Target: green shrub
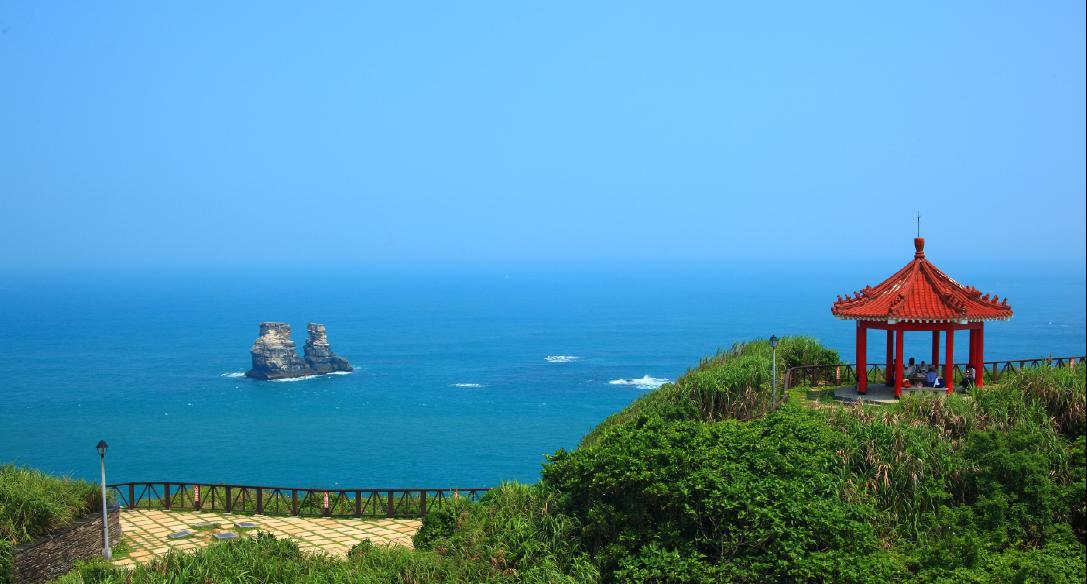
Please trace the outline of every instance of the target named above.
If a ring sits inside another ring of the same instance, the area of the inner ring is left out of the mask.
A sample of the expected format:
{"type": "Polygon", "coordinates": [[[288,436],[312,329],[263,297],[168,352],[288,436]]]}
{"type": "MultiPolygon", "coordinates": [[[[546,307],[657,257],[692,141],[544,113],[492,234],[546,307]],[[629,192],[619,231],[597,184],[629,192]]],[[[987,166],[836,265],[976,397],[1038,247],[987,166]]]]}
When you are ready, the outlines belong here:
{"type": "Polygon", "coordinates": [[[432,550],[455,562],[463,562],[465,558],[478,558],[485,571],[463,563],[460,571],[480,579],[507,576],[530,580],[582,582],[596,580],[597,574],[586,554],[575,544],[579,526],[574,519],[561,513],[555,494],[538,485],[506,483],[488,492],[477,504],[461,500],[429,513],[413,541],[418,549],[432,550]]]}
{"type": "Polygon", "coordinates": [[[776,413],[744,423],[733,419],[718,423],[649,420],[640,425],[616,427],[591,446],[554,455],[543,471],[543,484],[564,495],[564,510],[581,521],[581,544],[597,561],[606,580],[665,581],[657,576],[678,569],[696,581],[832,580],[837,581],[886,579],[900,569],[883,550],[870,522],[876,511],[867,501],[846,501],[842,496],[845,478],[837,452],[845,446],[847,437],[831,428],[818,413],[787,405],[776,413]],[[854,566],[867,566],[865,573],[855,571],[854,566]]]}

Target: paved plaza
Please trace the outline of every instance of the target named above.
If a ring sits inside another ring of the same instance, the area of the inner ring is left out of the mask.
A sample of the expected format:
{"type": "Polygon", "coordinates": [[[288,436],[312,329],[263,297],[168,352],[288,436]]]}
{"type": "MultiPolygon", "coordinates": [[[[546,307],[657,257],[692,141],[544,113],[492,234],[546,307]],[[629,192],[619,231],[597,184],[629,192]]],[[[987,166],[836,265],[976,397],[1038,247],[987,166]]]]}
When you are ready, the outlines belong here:
{"type": "Polygon", "coordinates": [[[277,537],[295,540],[303,551],[320,552],[343,558],[352,546],[366,539],[377,545],[400,545],[412,548],[412,538],[421,525],[419,520],[397,519],[342,519],[236,515],[211,512],[179,512],[159,510],[126,510],[121,513],[121,523],[125,541],[130,551],[126,557],[115,561],[116,565],[129,566],[139,563],[146,563],[172,549],[191,550],[206,546],[217,541],[216,534],[232,533],[240,537],[252,537],[259,531],[271,533],[277,537]],[[192,535],[171,540],[170,535],[185,530],[191,531],[192,535]],[[234,523],[251,522],[257,526],[246,529],[239,529],[234,523]],[[209,524],[219,524],[216,529],[209,524]]]}
{"type": "MultiPolygon", "coordinates": [[[[855,385],[834,388],[833,395],[835,400],[845,402],[862,402],[880,404],[892,404],[900,401],[894,397],[894,388],[880,383],[869,383],[866,394],[858,394],[855,385]]],[[[934,388],[912,387],[910,388],[903,388],[902,395],[922,395],[941,396],[946,395],[946,388],[934,388]]]]}

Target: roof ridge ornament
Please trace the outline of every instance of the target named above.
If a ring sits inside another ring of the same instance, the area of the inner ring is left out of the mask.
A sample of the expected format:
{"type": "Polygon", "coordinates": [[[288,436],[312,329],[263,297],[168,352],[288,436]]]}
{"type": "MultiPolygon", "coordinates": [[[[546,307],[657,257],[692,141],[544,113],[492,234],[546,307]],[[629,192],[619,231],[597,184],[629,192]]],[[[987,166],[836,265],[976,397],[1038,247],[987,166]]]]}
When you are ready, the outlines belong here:
{"type": "Polygon", "coordinates": [[[915,253],[915,259],[920,259],[925,258],[924,248],[925,242],[924,238],[920,237],[914,237],[915,253]]]}

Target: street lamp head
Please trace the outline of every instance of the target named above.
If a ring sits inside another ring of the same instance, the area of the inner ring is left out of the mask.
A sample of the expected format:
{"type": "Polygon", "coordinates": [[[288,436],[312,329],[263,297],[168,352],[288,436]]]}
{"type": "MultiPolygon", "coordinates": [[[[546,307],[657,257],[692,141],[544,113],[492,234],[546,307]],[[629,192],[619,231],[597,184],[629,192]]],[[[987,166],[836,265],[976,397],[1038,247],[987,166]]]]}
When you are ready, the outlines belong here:
{"type": "Polygon", "coordinates": [[[769,339],[769,343],[772,349],[776,349],[779,339],[774,335],[772,335],[769,339]]]}
{"type": "Polygon", "coordinates": [[[108,449],[108,444],[104,440],[100,440],[96,447],[100,455],[100,456],[104,458],[107,447],[108,449]]]}

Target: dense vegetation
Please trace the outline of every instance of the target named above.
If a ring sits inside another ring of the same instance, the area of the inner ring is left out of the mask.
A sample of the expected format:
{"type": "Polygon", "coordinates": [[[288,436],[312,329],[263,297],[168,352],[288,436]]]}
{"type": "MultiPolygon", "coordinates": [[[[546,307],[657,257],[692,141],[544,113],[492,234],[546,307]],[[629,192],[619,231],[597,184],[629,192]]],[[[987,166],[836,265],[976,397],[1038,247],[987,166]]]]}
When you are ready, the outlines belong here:
{"type": "Polygon", "coordinates": [[[101,508],[99,492],[94,485],[81,481],[53,477],[36,470],[3,464],[0,468],[0,582],[4,582],[10,572],[10,565],[13,546],[30,541],[66,526],[78,517],[101,508]]]}
{"type": "MultiPolygon", "coordinates": [[[[766,581],[1083,582],[1085,564],[1085,385],[1084,369],[1036,369],[1017,374],[967,396],[908,397],[895,407],[838,407],[794,398],[775,405],[769,394],[769,345],[759,341],[741,345],[708,359],[675,382],[645,396],[595,429],[577,450],[553,454],[538,485],[506,484],[475,503],[461,502],[429,514],[415,539],[416,551],[359,545],[344,562],[302,554],[292,543],[269,538],[219,545],[195,554],[174,554],[129,574],[93,563],[68,576],[64,582],[762,582],[766,581]]],[[[838,356],[809,339],[785,339],[778,348],[779,372],[792,364],[837,362],[838,356]]]]}

